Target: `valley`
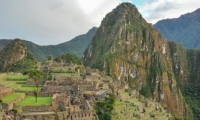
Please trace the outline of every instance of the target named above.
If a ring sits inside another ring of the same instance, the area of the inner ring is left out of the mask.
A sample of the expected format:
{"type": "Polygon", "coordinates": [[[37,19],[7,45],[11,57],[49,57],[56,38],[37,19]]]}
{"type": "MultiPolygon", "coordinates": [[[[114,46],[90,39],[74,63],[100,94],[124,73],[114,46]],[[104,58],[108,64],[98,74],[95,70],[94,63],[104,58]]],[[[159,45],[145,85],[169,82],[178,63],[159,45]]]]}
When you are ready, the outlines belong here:
{"type": "Polygon", "coordinates": [[[0,40],[2,49],[0,53],[0,120],[124,120],[200,120],[200,62],[200,50],[194,49],[187,49],[183,47],[178,43],[166,40],[158,30],[151,24],[147,23],[134,4],[128,3],[120,3],[117,7],[107,14],[103,19],[99,28],[93,28],[83,35],[78,36],[68,42],[57,45],[49,46],[40,46],[17,38],[10,41],[0,40]]]}

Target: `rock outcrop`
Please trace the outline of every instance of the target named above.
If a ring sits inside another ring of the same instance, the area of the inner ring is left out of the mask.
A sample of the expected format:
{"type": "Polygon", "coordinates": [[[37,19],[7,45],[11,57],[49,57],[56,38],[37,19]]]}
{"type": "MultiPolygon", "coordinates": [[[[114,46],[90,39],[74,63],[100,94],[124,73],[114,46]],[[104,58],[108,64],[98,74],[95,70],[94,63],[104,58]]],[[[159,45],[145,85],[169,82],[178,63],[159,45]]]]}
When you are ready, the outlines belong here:
{"type": "Polygon", "coordinates": [[[200,51],[187,50],[178,44],[173,42],[169,42],[163,38],[159,32],[152,25],[147,23],[142,17],[135,6],[129,3],[122,3],[115,9],[111,12],[106,15],[91,42],[85,52],[82,59],[84,64],[93,68],[97,68],[103,71],[117,81],[124,81],[129,84],[129,89],[133,89],[138,91],[141,94],[155,102],[159,102],[171,113],[178,117],[192,118],[193,116],[192,112],[184,98],[182,92],[185,85],[192,81],[197,82],[199,67],[200,51]]]}
{"type": "Polygon", "coordinates": [[[29,60],[33,61],[31,62],[36,62],[35,58],[32,55],[26,47],[22,42],[21,40],[17,39],[16,39],[12,41],[5,46],[0,52],[0,70],[1,72],[5,72],[12,63],[23,59],[26,58],[29,60]]]}

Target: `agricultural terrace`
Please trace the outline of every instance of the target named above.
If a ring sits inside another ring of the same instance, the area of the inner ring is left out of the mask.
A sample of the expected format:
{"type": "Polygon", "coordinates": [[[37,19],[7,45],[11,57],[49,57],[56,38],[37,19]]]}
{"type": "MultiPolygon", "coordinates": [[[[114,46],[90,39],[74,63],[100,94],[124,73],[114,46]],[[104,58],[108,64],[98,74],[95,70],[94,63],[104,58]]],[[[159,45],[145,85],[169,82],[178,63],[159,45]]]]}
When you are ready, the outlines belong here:
{"type": "Polygon", "coordinates": [[[34,96],[32,96],[26,95],[24,99],[21,101],[17,103],[16,104],[16,105],[27,106],[38,106],[45,105],[50,106],[52,101],[52,97],[39,97],[37,98],[38,100],[36,103],[36,98],[34,96]]]}
{"type": "Polygon", "coordinates": [[[4,102],[2,103],[7,103],[8,104],[12,102],[18,98],[24,95],[26,93],[13,93],[11,94],[6,96],[0,99],[4,102]]]}

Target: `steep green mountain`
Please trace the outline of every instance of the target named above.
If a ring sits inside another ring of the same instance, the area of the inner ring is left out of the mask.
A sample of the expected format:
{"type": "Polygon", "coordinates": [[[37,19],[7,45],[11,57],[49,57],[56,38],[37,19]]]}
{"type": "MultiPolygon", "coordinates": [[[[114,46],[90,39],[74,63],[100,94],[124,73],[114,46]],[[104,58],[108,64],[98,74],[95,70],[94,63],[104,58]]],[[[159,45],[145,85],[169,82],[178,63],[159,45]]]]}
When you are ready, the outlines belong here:
{"type": "Polygon", "coordinates": [[[195,48],[200,49],[200,33],[199,35],[200,27],[200,9],[197,9],[197,10],[191,13],[189,13],[182,15],[178,18],[172,19],[167,19],[159,21],[153,26],[158,29],[164,38],[165,38],[171,41],[175,41],[179,43],[185,47],[188,48],[195,48]]]}
{"type": "MultiPolygon", "coordinates": [[[[79,57],[81,57],[84,51],[87,47],[95,33],[97,28],[95,27],[91,28],[86,34],[80,35],[76,37],[71,40],[57,45],[53,45],[41,46],[33,43],[29,41],[23,40],[23,42],[30,51],[35,57],[36,59],[40,61],[44,60],[47,56],[51,55],[55,57],[59,56],[61,54],[68,52],[70,52],[75,54],[79,57]]],[[[1,46],[6,45],[6,41],[8,43],[9,41],[4,40],[0,40],[0,45],[1,45],[0,48],[1,50],[1,46]],[[5,43],[3,44],[1,44],[1,43],[5,43]]]]}
{"type": "Polygon", "coordinates": [[[37,62],[36,60],[30,52],[22,42],[22,41],[18,39],[14,39],[16,40],[10,41],[0,52],[0,71],[2,72],[9,71],[18,72],[22,72],[26,71],[30,68],[34,67],[35,66],[37,62]],[[24,71],[21,71],[22,70],[24,71]]]}
{"type": "Polygon", "coordinates": [[[155,102],[159,102],[165,107],[167,111],[178,117],[183,117],[186,119],[200,119],[200,110],[199,112],[200,95],[198,89],[193,88],[189,89],[192,85],[198,86],[200,79],[200,51],[196,50],[187,50],[177,43],[173,42],[169,42],[165,39],[162,36],[152,25],[147,23],[142,17],[135,6],[129,3],[122,3],[105,17],[88,47],[84,53],[82,60],[84,65],[100,69],[113,78],[114,80],[128,83],[130,90],[136,90],[141,94],[155,102]]]}

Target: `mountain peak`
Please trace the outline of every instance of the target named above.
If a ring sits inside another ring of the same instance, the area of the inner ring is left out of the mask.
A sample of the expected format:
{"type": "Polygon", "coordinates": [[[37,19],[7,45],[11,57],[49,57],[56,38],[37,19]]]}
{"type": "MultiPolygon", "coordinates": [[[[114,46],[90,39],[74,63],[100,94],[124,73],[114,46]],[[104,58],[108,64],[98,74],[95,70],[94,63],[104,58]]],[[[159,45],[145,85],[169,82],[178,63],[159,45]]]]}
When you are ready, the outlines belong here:
{"type": "MultiPolygon", "coordinates": [[[[181,73],[183,67],[177,67],[184,63],[177,62],[171,61],[177,59],[170,57],[175,54],[177,55],[177,51],[175,51],[176,45],[168,43],[155,28],[152,27],[152,25],[147,23],[142,17],[135,6],[130,3],[122,3],[106,15],[91,42],[85,52],[82,58],[84,65],[99,69],[112,78],[117,81],[126,82],[129,86],[129,90],[135,90],[146,97],[156,101],[157,102],[162,102],[166,106],[168,111],[175,114],[176,116],[180,116],[185,114],[185,103],[181,94],[179,86],[177,84],[174,71],[181,73]],[[177,69],[173,69],[175,65],[177,69]],[[172,47],[174,50],[173,52],[172,47]]],[[[178,53],[185,55],[184,49],[180,47],[180,51],[184,53],[178,53]]]]}
{"type": "MultiPolygon", "coordinates": [[[[109,51],[114,44],[115,44],[120,40],[129,41],[134,38],[132,37],[137,37],[139,36],[135,34],[141,34],[144,29],[148,29],[152,28],[152,25],[148,24],[143,18],[141,14],[140,14],[135,6],[136,5],[134,5],[130,3],[122,3],[114,9],[109,13],[108,13],[102,21],[100,27],[98,28],[96,33],[89,47],[85,52],[83,56],[85,60],[84,61],[85,64],[92,64],[88,62],[87,59],[93,59],[93,60],[98,58],[98,56],[109,51]],[[94,47],[98,47],[98,53],[93,54],[92,52],[94,48],[94,47]],[[92,54],[94,55],[93,58],[89,58],[93,55],[92,54]]],[[[96,66],[96,64],[101,64],[99,68],[99,69],[103,69],[102,60],[101,63],[94,62],[94,66],[96,66]]]]}
{"type": "Polygon", "coordinates": [[[132,18],[137,19],[141,19],[139,20],[143,19],[144,20],[135,5],[134,5],[130,3],[126,2],[124,3],[119,4],[115,9],[113,9],[110,13],[109,12],[103,20],[102,23],[107,24],[105,23],[109,23],[106,25],[111,25],[118,19],[125,19],[129,16],[132,15],[132,17],[130,18],[134,19],[132,18]],[[109,19],[112,18],[112,20],[109,19]]]}
{"type": "Polygon", "coordinates": [[[21,40],[17,38],[18,39],[15,39],[6,45],[0,52],[0,66],[1,70],[0,71],[6,71],[9,66],[10,65],[14,62],[17,61],[22,60],[20,59],[26,58],[32,61],[36,61],[35,59],[30,52],[26,47],[21,40]]]}

